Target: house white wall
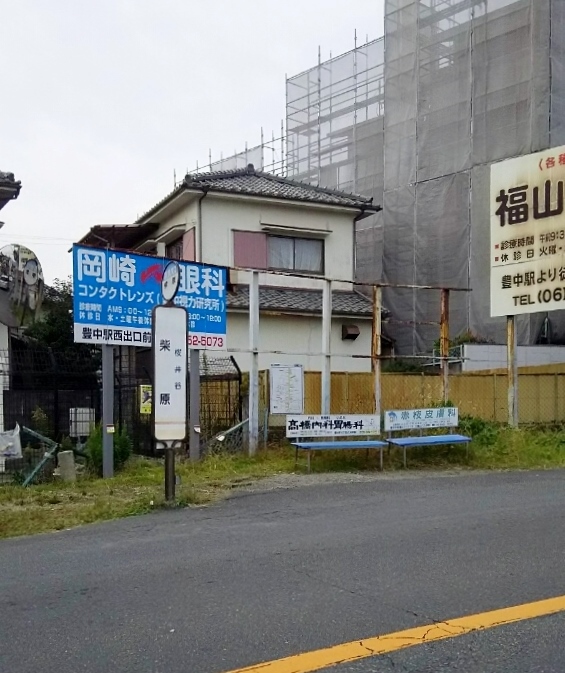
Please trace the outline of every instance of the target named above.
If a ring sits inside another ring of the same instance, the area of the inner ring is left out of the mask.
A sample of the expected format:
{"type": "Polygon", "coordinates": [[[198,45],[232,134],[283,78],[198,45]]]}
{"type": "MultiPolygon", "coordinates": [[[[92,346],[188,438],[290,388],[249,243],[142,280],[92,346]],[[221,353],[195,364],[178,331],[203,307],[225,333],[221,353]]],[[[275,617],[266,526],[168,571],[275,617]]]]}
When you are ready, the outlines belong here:
{"type": "MultiPolygon", "coordinates": [[[[306,203],[295,203],[251,197],[247,195],[237,196],[211,193],[207,195],[185,193],[179,197],[178,204],[169,204],[149,219],[161,223],[154,237],[170,241],[194,227],[196,234],[196,260],[205,263],[230,267],[235,266],[233,231],[259,232],[320,238],[324,240],[324,276],[333,280],[332,289],[350,291],[354,288],[348,281],[354,278],[354,211],[306,203]]],[[[259,365],[262,370],[277,362],[303,364],[307,371],[322,371],[322,355],[292,355],[292,353],[322,353],[321,316],[270,315],[260,314],[259,365]],[[264,351],[291,351],[284,355],[264,351]]],[[[331,335],[332,371],[370,372],[371,365],[369,357],[352,359],[351,355],[371,355],[371,319],[353,317],[346,319],[333,318],[331,335]],[[360,336],[354,341],[342,341],[341,328],[343,323],[356,324],[360,329],[360,336]]],[[[247,312],[228,312],[228,348],[245,350],[249,348],[249,329],[247,312]]],[[[313,289],[322,289],[322,279],[259,273],[259,285],[313,289]]],[[[234,356],[243,372],[250,369],[250,353],[234,352],[234,356]]],[[[231,281],[237,284],[249,284],[250,272],[232,272],[231,281]]],[[[211,351],[211,357],[218,352],[211,351]]]]}
{"type": "MultiPolygon", "coordinates": [[[[306,371],[322,371],[322,355],[295,355],[291,353],[309,353],[320,354],[322,349],[321,316],[276,316],[262,314],[260,318],[259,335],[259,369],[267,369],[272,363],[302,364],[306,371]],[[268,353],[264,351],[284,351],[284,354],[268,353]]],[[[370,357],[352,358],[352,355],[370,356],[371,348],[371,319],[333,319],[331,333],[332,371],[366,372],[371,370],[370,357]],[[355,341],[343,341],[341,337],[341,327],[343,323],[356,324],[361,332],[355,341]]],[[[247,313],[232,313],[228,313],[228,327],[227,342],[228,348],[249,349],[249,322],[247,313]]],[[[251,358],[250,353],[231,352],[242,371],[249,371],[251,358]]],[[[214,357],[214,352],[210,352],[210,356],[214,357]]]]}
{"type": "MultiPolygon", "coordinates": [[[[352,280],[354,275],[354,215],[352,211],[335,209],[313,204],[299,204],[272,202],[267,199],[240,198],[226,195],[209,194],[202,200],[200,195],[175,211],[168,208],[164,217],[157,215],[153,217],[161,222],[155,236],[159,238],[175,227],[183,227],[185,231],[196,226],[196,252],[202,251],[201,262],[230,267],[234,266],[233,232],[239,230],[244,231],[320,237],[325,241],[324,248],[325,277],[339,281],[352,280]],[[199,207],[202,215],[202,232],[198,225],[199,207]]],[[[321,281],[304,278],[261,274],[259,284],[277,286],[311,288],[321,287],[321,281]]],[[[248,284],[248,274],[241,272],[232,278],[235,283],[248,284]]],[[[335,290],[352,290],[351,284],[335,282],[335,290]]]]}
{"type": "MultiPolygon", "coordinates": [[[[267,202],[238,200],[227,198],[209,196],[202,203],[202,261],[220,265],[234,266],[233,231],[238,230],[296,235],[317,235],[324,239],[325,275],[329,279],[346,280],[353,279],[354,226],[352,212],[337,212],[306,204],[302,206],[289,206],[267,202]]],[[[259,284],[278,285],[288,287],[314,287],[314,281],[297,277],[292,278],[261,274],[259,284]]],[[[247,273],[239,273],[236,282],[245,284],[249,282],[247,273]]],[[[341,286],[336,284],[336,289],[351,289],[350,285],[341,286]]]]}
{"type": "MultiPolygon", "coordinates": [[[[463,361],[460,369],[465,372],[507,368],[507,350],[505,345],[473,344],[464,344],[463,349],[463,361]]],[[[565,346],[540,346],[517,346],[516,353],[518,367],[536,366],[565,363],[565,346]]]]}

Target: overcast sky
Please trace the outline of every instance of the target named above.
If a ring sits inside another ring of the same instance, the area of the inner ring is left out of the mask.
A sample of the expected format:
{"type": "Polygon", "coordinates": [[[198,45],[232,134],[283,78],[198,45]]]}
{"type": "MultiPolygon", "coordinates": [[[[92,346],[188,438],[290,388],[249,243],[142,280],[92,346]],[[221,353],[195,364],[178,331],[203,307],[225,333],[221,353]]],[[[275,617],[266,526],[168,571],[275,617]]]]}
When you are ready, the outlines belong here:
{"type": "Polygon", "coordinates": [[[180,178],[187,169],[206,162],[211,147],[214,159],[259,143],[261,126],[278,133],[285,113],[285,74],[294,75],[316,64],[319,44],[324,59],[353,49],[355,28],[360,43],[383,35],[383,0],[176,0],[17,0],[1,3],[0,42],[2,46],[2,75],[0,86],[0,170],[13,172],[23,184],[19,199],[2,209],[0,217],[6,224],[0,232],[0,244],[21,243],[33,249],[41,261],[47,282],[71,274],[70,245],[93,225],[103,223],[129,223],[172,190],[174,168],[180,178]]]}

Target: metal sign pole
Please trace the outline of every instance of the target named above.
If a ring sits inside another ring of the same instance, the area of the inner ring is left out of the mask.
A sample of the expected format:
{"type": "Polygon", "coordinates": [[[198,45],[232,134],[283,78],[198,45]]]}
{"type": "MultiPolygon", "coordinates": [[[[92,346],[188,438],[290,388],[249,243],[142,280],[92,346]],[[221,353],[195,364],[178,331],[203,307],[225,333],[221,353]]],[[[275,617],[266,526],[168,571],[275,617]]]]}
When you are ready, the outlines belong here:
{"type": "Polygon", "coordinates": [[[114,423],[113,419],[114,405],[114,365],[113,358],[114,350],[112,346],[106,345],[102,345],[102,437],[103,459],[103,478],[112,478],[114,475],[114,458],[113,443],[114,423]]]}
{"type": "Polygon", "coordinates": [[[165,498],[167,502],[174,502],[175,498],[175,486],[176,482],[175,465],[175,451],[173,445],[170,444],[165,447],[165,498]]]}
{"type": "Polygon", "coordinates": [[[515,316],[507,316],[507,361],[508,383],[508,424],[512,427],[518,427],[518,376],[516,350],[516,341],[515,316]]]}
{"type": "Polygon", "coordinates": [[[189,434],[189,457],[192,462],[197,462],[200,458],[200,350],[192,348],[189,353],[190,363],[190,368],[189,383],[190,387],[189,396],[189,405],[190,407],[189,420],[190,429],[189,434]]]}

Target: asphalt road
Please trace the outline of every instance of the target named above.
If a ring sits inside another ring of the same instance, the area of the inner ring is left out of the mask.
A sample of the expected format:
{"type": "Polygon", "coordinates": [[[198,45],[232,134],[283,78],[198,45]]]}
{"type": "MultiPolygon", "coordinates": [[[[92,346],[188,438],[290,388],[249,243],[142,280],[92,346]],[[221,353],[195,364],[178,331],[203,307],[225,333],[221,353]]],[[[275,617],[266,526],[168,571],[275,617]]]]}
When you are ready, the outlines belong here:
{"type": "MultiPolygon", "coordinates": [[[[172,511],[50,534],[0,542],[0,670],[12,673],[108,673],[217,673],[309,650],[565,594],[565,472],[521,473],[382,479],[363,483],[335,484],[244,494],[209,508],[172,511]]],[[[330,669],[336,673],[363,673],[384,671],[494,673],[562,673],[565,665],[565,612],[412,648],[330,669]]]]}

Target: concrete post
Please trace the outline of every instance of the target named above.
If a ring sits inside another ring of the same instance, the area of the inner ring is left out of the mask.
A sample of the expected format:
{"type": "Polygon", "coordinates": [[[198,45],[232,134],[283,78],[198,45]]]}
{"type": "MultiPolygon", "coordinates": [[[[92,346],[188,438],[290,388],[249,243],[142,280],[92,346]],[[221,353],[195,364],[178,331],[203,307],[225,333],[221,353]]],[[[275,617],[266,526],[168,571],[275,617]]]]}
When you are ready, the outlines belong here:
{"type": "Polygon", "coordinates": [[[76,481],[76,469],[73,450],[63,451],[58,453],[57,457],[59,470],[59,474],[62,480],[66,482],[72,482],[76,481]]]}
{"type": "Polygon", "coordinates": [[[331,325],[332,303],[332,287],[331,280],[324,280],[322,303],[322,350],[323,358],[321,384],[321,413],[328,416],[331,412],[331,325]]]}

